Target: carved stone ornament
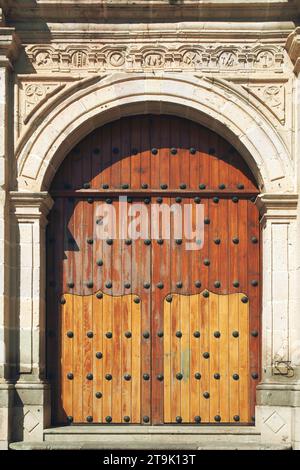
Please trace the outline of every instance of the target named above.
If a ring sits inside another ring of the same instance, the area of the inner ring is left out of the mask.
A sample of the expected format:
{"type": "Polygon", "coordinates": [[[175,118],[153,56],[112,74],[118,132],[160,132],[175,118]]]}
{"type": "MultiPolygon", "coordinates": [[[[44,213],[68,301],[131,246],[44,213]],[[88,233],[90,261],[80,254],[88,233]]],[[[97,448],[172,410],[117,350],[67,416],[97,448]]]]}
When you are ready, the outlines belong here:
{"type": "Polygon", "coordinates": [[[21,86],[21,98],[20,103],[21,107],[20,111],[21,121],[26,124],[37,107],[44,103],[46,100],[55,94],[63,88],[64,88],[65,84],[57,83],[42,83],[33,81],[35,82],[23,82],[21,86]]]}
{"type": "Polygon", "coordinates": [[[34,68],[39,71],[51,70],[53,72],[67,72],[77,70],[85,70],[92,72],[115,69],[129,70],[152,69],[163,69],[167,70],[178,69],[213,71],[223,70],[252,72],[273,71],[281,71],[285,56],[283,48],[273,45],[257,45],[253,46],[245,45],[182,45],[176,48],[169,46],[150,47],[145,45],[140,47],[130,45],[126,46],[122,45],[109,46],[93,45],[54,45],[32,45],[26,47],[26,53],[34,68]]]}
{"type": "Polygon", "coordinates": [[[286,95],[285,85],[281,83],[268,83],[270,84],[265,84],[245,86],[244,87],[246,90],[260,100],[272,113],[278,120],[281,124],[285,124],[285,107],[286,95]]]}

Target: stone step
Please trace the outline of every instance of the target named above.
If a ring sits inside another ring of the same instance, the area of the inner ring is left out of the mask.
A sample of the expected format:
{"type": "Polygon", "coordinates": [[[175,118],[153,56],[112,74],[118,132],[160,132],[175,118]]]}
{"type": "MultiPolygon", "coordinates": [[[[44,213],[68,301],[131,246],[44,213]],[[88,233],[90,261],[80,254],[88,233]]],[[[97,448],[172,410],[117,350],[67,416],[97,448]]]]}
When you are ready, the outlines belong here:
{"type": "Polygon", "coordinates": [[[290,446],[285,445],[263,444],[260,442],[260,438],[254,439],[239,443],[232,439],[224,439],[212,442],[211,436],[206,436],[206,440],[202,437],[198,439],[190,439],[191,436],[187,435],[179,440],[178,436],[173,442],[165,443],[153,436],[149,435],[147,441],[142,441],[138,439],[134,442],[127,442],[125,439],[118,442],[114,441],[108,442],[96,441],[98,442],[77,441],[75,442],[70,440],[60,441],[33,442],[29,443],[21,442],[10,444],[10,449],[15,450],[104,450],[119,450],[123,449],[130,450],[216,450],[290,450],[290,446]]]}

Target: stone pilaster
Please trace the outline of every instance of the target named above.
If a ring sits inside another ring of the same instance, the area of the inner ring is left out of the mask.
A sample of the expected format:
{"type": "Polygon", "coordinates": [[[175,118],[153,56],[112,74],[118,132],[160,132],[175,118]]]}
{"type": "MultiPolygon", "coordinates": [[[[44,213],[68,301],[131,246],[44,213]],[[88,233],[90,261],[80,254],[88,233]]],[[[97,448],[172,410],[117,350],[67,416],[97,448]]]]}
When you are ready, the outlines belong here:
{"type": "MultiPolygon", "coordinates": [[[[12,152],[12,144],[9,138],[9,116],[8,109],[14,105],[9,102],[9,90],[10,86],[9,79],[11,68],[11,61],[17,50],[17,41],[14,33],[14,29],[0,26],[0,447],[5,449],[9,440],[10,434],[10,411],[13,398],[13,387],[10,382],[11,374],[10,335],[10,316],[9,293],[10,261],[9,253],[10,251],[10,242],[8,208],[7,192],[9,184],[9,175],[8,162],[9,156],[12,152]]],[[[4,22],[0,11],[0,25],[4,22]]]]}
{"type": "Polygon", "coordinates": [[[257,404],[256,415],[257,425],[261,431],[263,442],[285,443],[293,440],[293,420],[297,409],[300,405],[300,356],[298,351],[300,342],[300,319],[299,315],[300,299],[299,295],[297,265],[297,206],[298,196],[291,194],[262,194],[258,199],[258,205],[261,213],[263,290],[262,295],[262,379],[257,388],[257,404]]]}
{"type": "Polygon", "coordinates": [[[16,312],[15,336],[18,340],[17,349],[19,353],[16,359],[17,364],[16,401],[14,412],[15,429],[14,440],[42,440],[42,431],[50,422],[50,387],[44,379],[45,375],[45,265],[45,230],[47,222],[47,215],[52,206],[53,201],[47,193],[29,193],[11,192],[11,222],[14,242],[13,271],[15,275],[13,282],[15,286],[15,296],[13,300],[16,312]]]}

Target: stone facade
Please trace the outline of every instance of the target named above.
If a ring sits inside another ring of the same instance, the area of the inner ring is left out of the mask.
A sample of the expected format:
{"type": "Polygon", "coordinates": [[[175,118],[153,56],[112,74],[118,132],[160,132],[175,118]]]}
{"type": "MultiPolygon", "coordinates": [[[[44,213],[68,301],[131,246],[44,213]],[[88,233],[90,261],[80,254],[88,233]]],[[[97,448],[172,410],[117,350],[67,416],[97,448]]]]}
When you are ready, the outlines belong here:
{"type": "Polygon", "coordinates": [[[50,388],[45,378],[45,229],[52,202],[48,192],[53,176],[69,150],[93,129],[122,116],[143,113],[163,113],[186,117],[213,129],[236,147],[255,175],[261,191],[257,204],[260,209],[263,241],[262,258],[263,288],[262,311],[262,380],[257,389],[256,427],[263,443],[285,443],[300,449],[300,243],[300,214],[297,203],[300,184],[299,162],[300,130],[300,29],[296,27],[300,9],[299,0],[202,1],[194,0],[112,1],[81,0],[75,1],[25,0],[21,9],[17,1],[3,0],[0,12],[0,307],[0,446],[5,449],[11,441],[43,441],[43,432],[50,424],[50,388]]]}

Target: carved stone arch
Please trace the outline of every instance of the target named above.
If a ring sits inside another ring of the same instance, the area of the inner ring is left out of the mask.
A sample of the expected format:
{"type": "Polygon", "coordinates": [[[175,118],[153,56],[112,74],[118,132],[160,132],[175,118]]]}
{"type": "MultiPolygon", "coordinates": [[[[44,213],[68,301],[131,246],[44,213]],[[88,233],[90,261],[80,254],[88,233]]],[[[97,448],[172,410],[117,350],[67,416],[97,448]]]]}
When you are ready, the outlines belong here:
{"type": "Polygon", "coordinates": [[[262,189],[268,192],[290,192],[294,190],[293,165],[288,151],[277,131],[246,93],[227,82],[203,77],[163,73],[159,74],[127,75],[123,73],[111,75],[70,94],[49,109],[45,108],[32,122],[18,150],[18,190],[33,191],[48,190],[53,177],[66,154],[74,145],[95,128],[122,116],[146,113],[160,113],[177,115],[191,119],[217,132],[230,142],[240,153],[248,164],[262,189]]]}

